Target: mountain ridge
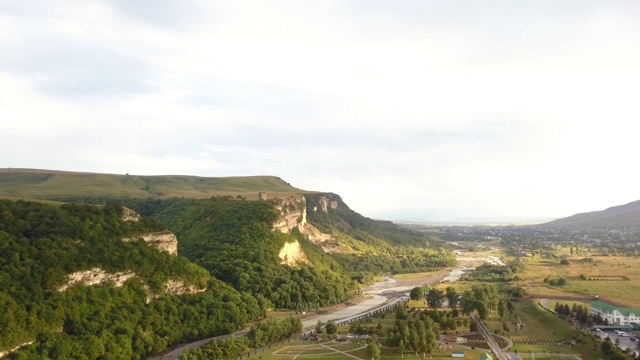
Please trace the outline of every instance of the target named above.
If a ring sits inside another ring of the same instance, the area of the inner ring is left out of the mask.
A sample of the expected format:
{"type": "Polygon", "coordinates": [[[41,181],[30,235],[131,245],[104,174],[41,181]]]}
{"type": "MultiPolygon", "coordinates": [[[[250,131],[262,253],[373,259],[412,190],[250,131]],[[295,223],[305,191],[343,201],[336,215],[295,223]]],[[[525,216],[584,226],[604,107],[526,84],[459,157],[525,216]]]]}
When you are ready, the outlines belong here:
{"type": "Polygon", "coordinates": [[[559,219],[539,225],[541,226],[556,228],[593,228],[616,227],[640,227],[640,199],[626,204],[609,207],[603,210],[580,213],[564,218],[559,219]]]}
{"type": "Polygon", "coordinates": [[[193,198],[207,198],[213,196],[241,196],[251,200],[258,199],[258,192],[266,192],[271,196],[299,196],[306,193],[314,193],[294,187],[279,177],[267,175],[257,176],[205,177],[189,175],[137,175],[48,170],[19,168],[0,169],[0,198],[17,199],[62,200],[81,200],[85,198],[113,198],[124,197],[149,199],[182,197],[193,198]]]}
{"type": "MultiPolygon", "coordinates": [[[[40,354],[59,352],[62,358],[71,358],[74,352],[91,353],[93,359],[104,353],[151,354],[177,343],[234,331],[248,322],[263,319],[270,308],[301,312],[346,301],[355,295],[360,285],[383,273],[418,272],[455,265],[455,255],[445,249],[431,247],[439,241],[389,222],[369,219],[350,209],[337,194],[301,190],[274,176],[211,178],[178,175],[148,176],[107,174],[28,169],[2,169],[0,173],[0,200],[6,207],[0,212],[0,268],[5,264],[11,277],[0,276],[0,304],[21,315],[19,320],[30,316],[28,305],[48,296],[56,296],[50,303],[45,301],[41,312],[54,312],[50,321],[31,327],[11,323],[10,332],[0,334],[0,350],[12,351],[19,345],[21,357],[36,358],[40,354]],[[147,238],[146,234],[166,231],[175,235],[172,239],[147,238]],[[89,307],[73,299],[86,295],[95,306],[89,307]],[[19,275],[27,265],[34,267],[31,277],[19,275]],[[24,280],[19,292],[15,293],[11,281],[24,280]],[[72,285],[63,292],[54,290],[75,282],[73,278],[86,285],[72,285]],[[212,317],[203,315],[206,309],[220,308],[212,317]],[[165,294],[158,297],[146,291],[146,285],[156,294],[165,294]],[[122,308],[132,308],[132,312],[116,312],[122,308]],[[108,314],[107,320],[91,315],[108,314]],[[114,328],[116,320],[124,325],[114,328]]],[[[0,314],[0,324],[15,321],[0,314]]]]}

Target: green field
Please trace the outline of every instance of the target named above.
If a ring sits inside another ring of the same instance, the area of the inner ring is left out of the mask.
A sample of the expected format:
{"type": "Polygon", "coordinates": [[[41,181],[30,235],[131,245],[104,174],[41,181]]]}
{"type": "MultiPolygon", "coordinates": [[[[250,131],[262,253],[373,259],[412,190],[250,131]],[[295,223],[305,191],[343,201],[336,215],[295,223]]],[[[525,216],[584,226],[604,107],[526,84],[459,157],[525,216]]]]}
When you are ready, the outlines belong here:
{"type": "Polygon", "coordinates": [[[559,265],[560,258],[528,258],[528,265],[523,273],[519,274],[520,280],[515,284],[524,288],[531,294],[541,298],[549,297],[574,296],[582,296],[591,298],[596,295],[608,300],[623,304],[628,307],[640,308],[640,298],[636,295],[640,293],[640,258],[607,256],[595,256],[591,257],[571,257],[569,265],[559,265]],[[568,280],[565,286],[549,286],[542,281],[547,277],[563,277],[568,280]],[[597,280],[586,280],[582,278],[597,278],[597,280]]]}
{"type": "Polygon", "coordinates": [[[213,196],[243,196],[248,199],[257,199],[258,192],[265,191],[268,198],[300,195],[308,192],[295,188],[278,177],[270,176],[224,177],[204,177],[171,175],[161,176],[144,176],[120,174],[77,173],[60,171],[21,169],[0,169],[0,198],[15,199],[51,199],[117,197],[146,198],[169,198],[173,197],[206,198],[213,196]]]}
{"type": "Polygon", "coordinates": [[[582,354],[583,359],[596,359],[601,358],[599,347],[592,336],[583,333],[577,329],[569,322],[544,310],[539,304],[539,299],[531,299],[525,301],[514,303],[514,307],[518,316],[525,325],[519,331],[512,330],[507,334],[516,344],[508,351],[517,351],[520,353],[527,353],[530,351],[534,353],[559,353],[582,354]],[[523,344],[522,341],[527,341],[554,342],[561,342],[565,341],[576,340],[576,344],[572,346],[560,346],[545,344],[523,344]]]}
{"type": "Polygon", "coordinates": [[[509,351],[514,353],[517,349],[518,354],[524,359],[536,359],[540,360],[545,359],[549,360],[553,359],[557,359],[574,360],[575,358],[572,354],[577,354],[583,358],[585,358],[578,354],[574,348],[545,346],[546,347],[531,345],[525,346],[518,346],[509,351]]]}
{"type": "Polygon", "coordinates": [[[563,341],[568,339],[574,334],[575,330],[571,323],[549,313],[540,306],[537,299],[531,299],[513,304],[520,319],[526,325],[521,329],[510,333],[512,339],[517,339],[526,338],[538,340],[556,340],[563,341]]]}
{"type": "MultiPolygon", "coordinates": [[[[368,359],[365,347],[361,345],[357,345],[349,343],[339,343],[327,341],[329,342],[306,344],[301,342],[289,343],[262,353],[253,356],[248,359],[279,360],[304,359],[306,360],[323,359],[339,360],[337,359],[368,359]],[[336,351],[342,351],[350,355],[343,354],[336,351]]],[[[400,354],[397,350],[381,347],[381,359],[398,359],[423,360],[422,356],[417,356],[411,353],[400,354]]],[[[442,359],[451,359],[451,354],[452,350],[441,352],[434,352],[429,358],[433,360],[442,359]]],[[[476,350],[462,349],[465,353],[465,359],[477,359],[484,351],[476,350]]]]}

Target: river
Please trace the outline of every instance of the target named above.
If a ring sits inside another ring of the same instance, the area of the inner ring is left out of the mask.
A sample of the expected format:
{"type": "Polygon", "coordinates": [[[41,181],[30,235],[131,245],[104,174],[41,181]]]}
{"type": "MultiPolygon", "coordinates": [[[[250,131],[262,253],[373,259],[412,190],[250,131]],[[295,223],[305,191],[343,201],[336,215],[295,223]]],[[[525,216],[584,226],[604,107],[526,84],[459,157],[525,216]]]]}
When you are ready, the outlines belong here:
{"type": "MultiPolygon", "coordinates": [[[[362,291],[370,297],[368,299],[358,304],[330,313],[324,314],[303,320],[303,328],[308,329],[316,325],[319,320],[324,323],[329,320],[337,320],[346,318],[366,312],[382,305],[391,298],[398,298],[406,295],[417,285],[398,285],[400,282],[392,277],[386,277],[381,281],[377,282],[367,287],[362,291]]],[[[479,257],[468,257],[458,256],[457,261],[465,263],[460,266],[453,269],[444,277],[436,277],[425,274],[425,278],[417,280],[425,284],[433,283],[439,280],[451,282],[455,282],[459,280],[465,271],[472,271],[476,267],[472,267],[471,263],[486,262],[505,265],[499,258],[491,256],[479,257]]],[[[217,338],[222,338],[229,335],[209,338],[182,345],[168,351],[164,354],[149,357],[150,360],[159,360],[178,359],[185,349],[199,347],[217,338]]],[[[247,333],[247,329],[233,333],[239,337],[247,333]]]]}

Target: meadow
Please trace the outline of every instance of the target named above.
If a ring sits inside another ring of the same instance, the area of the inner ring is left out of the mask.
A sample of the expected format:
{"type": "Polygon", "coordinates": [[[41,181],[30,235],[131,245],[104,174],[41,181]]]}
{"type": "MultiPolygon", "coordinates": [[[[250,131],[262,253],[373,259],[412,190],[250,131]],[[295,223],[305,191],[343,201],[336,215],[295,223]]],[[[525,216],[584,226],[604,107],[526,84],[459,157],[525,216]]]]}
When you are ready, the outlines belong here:
{"type": "Polygon", "coordinates": [[[173,197],[206,198],[213,196],[242,196],[250,200],[257,200],[259,191],[267,191],[267,198],[290,196],[298,196],[308,192],[295,188],[278,177],[270,176],[224,177],[203,177],[174,175],[152,176],[143,176],[124,174],[79,173],[47,170],[15,169],[0,169],[0,198],[15,199],[71,199],[127,197],[134,198],[169,198],[173,197]]]}
{"type": "MultiPolygon", "coordinates": [[[[286,360],[299,359],[310,360],[323,359],[336,360],[369,359],[365,345],[356,345],[349,343],[340,343],[332,341],[311,344],[301,341],[289,343],[280,347],[247,358],[254,360],[286,360]]],[[[412,353],[407,353],[401,354],[398,350],[381,347],[381,359],[396,359],[423,360],[422,356],[418,356],[412,353]]],[[[440,352],[436,351],[428,357],[433,360],[451,359],[451,351],[446,351],[440,352]]],[[[478,359],[481,354],[486,351],[480,350],[463,349],[466,359],[478,359]]]]}
{"type": "Polygon", "coordinates": [[[521,286],[533,296],[542,298],[547,297],[582,297],[586,300],[595,299],[596,296],[622,306],[640,308],[640,258],[616,256],[596,256],[582,257],[569,257],[569,265],[560,265],[560,258],[544,258],[538,257],[528,258],[528,263],[523,273],[519,274],[520,280],[513,285],[521,286]],[[567,283],[563,286],[550,286],[543,281],[547,277],[561,277],[566,279],[567,283]]]}

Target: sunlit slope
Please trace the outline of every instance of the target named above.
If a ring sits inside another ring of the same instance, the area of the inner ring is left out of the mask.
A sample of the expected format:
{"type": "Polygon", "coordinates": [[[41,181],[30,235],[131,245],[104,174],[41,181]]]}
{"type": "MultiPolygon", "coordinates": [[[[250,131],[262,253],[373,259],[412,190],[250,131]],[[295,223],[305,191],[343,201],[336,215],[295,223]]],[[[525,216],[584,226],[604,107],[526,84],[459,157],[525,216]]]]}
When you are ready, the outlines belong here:
{"type": "Polygon", "coordinates": [[[290,185],[278,177],[270,176],[224,177],[204,177],[175,175],[147,176],[89,173],[28,169],[0,169],[0,198],[51,199],[93,198],[106,197],[157,198],[185,197],[190,198],[205,198],[218,195],[244,196],[248,199],[257,199],[258,192],[265,191],[269,198],[276,196],[286,196],[307,193],[290,185]]]}
{"type": "Polygon", "coordinates": [[[556,220],[542,225],[547,227],[568,228],[591,228],[614,227],[640,227],[640,200],[623,205],[611,207],[604,210],[577,214],[566,218],[556,220]]]}

